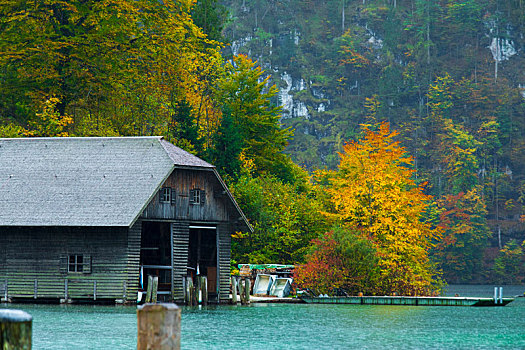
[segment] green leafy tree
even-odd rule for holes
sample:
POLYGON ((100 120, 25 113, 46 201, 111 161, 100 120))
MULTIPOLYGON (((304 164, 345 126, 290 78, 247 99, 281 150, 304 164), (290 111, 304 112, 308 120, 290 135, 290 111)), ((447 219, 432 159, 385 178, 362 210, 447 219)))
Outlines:
POLYGON ((492 234, 486 222, 486 209, 483 199, 480 195, 479 187, 471 190, 454 195, 443 196, 438 203, 442 210, 440 214, 440 225, 443 230, 443 239, 437 242, 433 252, 433 256, 443 270, 445 279, 450 283, 463 283, 480 281, 482 276, 482 263, 484 256, 484 250, 492 234))
POLYGON ((251 61, 246 55, 235 56, 232 62, 226 64, 226 74, 219 83, 217 91, 218 100, 222 101, 225 108, 230 111, 233 122, 237 127, 242 139, 242 153, 245 158, 253 161, 255 174, 267 173, 273 174, 284 180, 294 182, 294 167, 289 158, 283 152, 292 134, 290 129, 281 129, 279 121, 281 108, 272 104, 271 99, 277 94, 277 88, 273 86, 267 86, 269 77, 263 78, 264 72, 251 61))
POLYGON ((509 284, 522 284, 525 280, 525 255, 523 250, 525 246, 524 242, 520 245, 516 240, 512 239, 501 249, 498 256, 495 260, 493 270, 495 277, 494 276, 495 282, 509 284))
POLYGON ((454 125, 450 119, 444 119, 444 130, 446 134, 442 135, 442 142, 447 143, 443 148, 447 150, 443 158, 444 165, 447 173, 450 185, 450 189, 448 193, 456 194, 460 192, 465 192, 470 190, 477 185, 478 181, 477 173, 479 166, 476 152, 481 143, 474 138, 467 130, 460 125, 454 125))
POLYGON ((30 129, 27 134, 31 136, 52 137, 63 137, 68 136, 66 129, 73 121, 71 117, 62 115, 57 111, 57 105, 61 101, 57 98, 50 98, 44 102, 42 113, 36 113, 35 117, 30 119, 29 124, 30 129))
POLYGON ((28 131, 18 125, 11 123, 7 123, 3 125, 0 125, 0 137, 5 138, 12 138, 23 137, 27 135, 28 131))
POLYGON ((238 181, 231 185, 232 192, 254 228, 254 233, 243 236, 235 237, 232 243, 232 253, 233 259, 240 262, 263 263, 285 263, 294 264, 303 262, 311 240, 318 237, 327 230, 330 224, 323 218, 321 202, 317 199, 315 189, 304 183, 295 185, 287 183, 273 176, 267 175, 253 178, 250 174, 243 174, 238 181))
POLYGON ((312 241, 313 245, 307 256, 306 263, 297 267, 294 272, 294 280, 299 288, 308 288, 319 294, 337 295, 343 292, 350 295, 357 295, 360 291, 366 295, 374 295, 377 291, 376 287, 380 278, 378 263, 377 251, 370 241, 363 238, 361 234, 352 230, 337 228, 312 241))

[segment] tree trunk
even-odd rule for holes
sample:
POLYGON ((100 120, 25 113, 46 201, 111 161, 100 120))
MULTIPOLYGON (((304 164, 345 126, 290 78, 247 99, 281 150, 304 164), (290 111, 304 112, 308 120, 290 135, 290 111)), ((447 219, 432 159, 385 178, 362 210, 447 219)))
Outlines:
POLYGON ((344 35, 345 29, 345 0, 343 0, 342 3, 342 32, 344 35))

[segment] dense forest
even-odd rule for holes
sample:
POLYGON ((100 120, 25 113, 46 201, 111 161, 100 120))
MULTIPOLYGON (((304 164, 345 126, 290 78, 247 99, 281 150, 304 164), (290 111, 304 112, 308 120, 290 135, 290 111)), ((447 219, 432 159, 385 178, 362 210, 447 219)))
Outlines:
POLYGON ((523 208, 525 201, 525 72, 521 71, 525 6, 521 0, 445 0, 345 0, 329 1, 265 0, 132 1, 120 0, 25 1, 5 0, 0 5, 0 137, 159 135, 216 165, 255 229, 253 234, 237 233, 234 238, 234 262, 304 264, 296 278, 304 287, 331 275, 318 289, 327 292, 336 285, 347 290, 380 293, 428 294, 440 287, 442 278, 449 283, 522 283, 525 279, 525 229, 523 208))
MULTIPOLYGON (((286 151, 296 163, 309 169, 336 168, 339 161, 338 153, 346 142, 360 137, 361 125, 386 121, 400 133, 399 140, 413 158, 418 182, 428 182, 427 192, 433 195, 440 210, 439 221, 447 227, 443 239, 436 247, 434 257, 441 264, 448 281, 477 281, 503 279, 518 268, 508 266, 511 256, 520 254, 525 236, 525 226, 521 220, 525 201, 525 105, 524 36, 525 5, 522 1, 474 0, 417 0, 259 1, 224 1, 233 16, 224 29, 231 53, 247 53, 270 74, 280 89, 277 102, 284 106, 282 124, 295 129, 295 134, 286 151)), ((522 267, 517 279, 523 280, 522 267)))

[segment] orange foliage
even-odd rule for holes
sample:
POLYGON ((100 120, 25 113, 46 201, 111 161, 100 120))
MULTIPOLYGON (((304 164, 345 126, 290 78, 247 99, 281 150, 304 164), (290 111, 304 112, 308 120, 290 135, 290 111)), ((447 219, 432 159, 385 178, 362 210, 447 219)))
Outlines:
POLYGON ((364 236, 373 242, 378 252, 383 285, 381 289, 386 293, 393 292, 408 294, 426 294, 431 291, 435 273, 428 256, 432 240, 440 237, 440 231, 424 220, 423 216, 432 198, 423 192, 425 183, 417 186, 413 179, 412 160, 395 139, 397 132, 391 132, 387 123, 381 123, 377 132, 365 127, 365 138, 360 141, 351 141, 344 146, 338 171, 333 174, 329 190, 335 210, 334 216, 344 226, 356 226, 362 231, 364 236))

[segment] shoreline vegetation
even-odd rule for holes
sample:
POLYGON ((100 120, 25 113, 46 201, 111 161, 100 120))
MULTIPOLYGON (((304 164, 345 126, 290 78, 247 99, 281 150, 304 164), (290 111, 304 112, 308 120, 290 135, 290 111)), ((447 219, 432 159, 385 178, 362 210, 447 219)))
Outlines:
MULTIPOLYGON (((499 160, 507 151, 522 162, 523 136, 515 131, 523 126, 511 116, 523 115, 523 104, 513 103, 509 110, 499 108, 520 97, 510 91, 499 97, 484 72, 476 79, 453 77, 446 71, 417 71, 417 62, 426 62, 427 56, 405 65, 414 69, 398 75, 419 89, 420 110, 426 109, 425 129, 414 122, 395 123, 380 96, 370 92, 361 103, 358 122, 328 146, 339 165, 328 168, 307 169, 294 162, 288 146, 298 131, 285 126, 277 87, 256 61, 246 55, 226 55, 223 31, 228 23, 228 9, 215 0, 149 1, 49 1, 27 5, 23 2, 7 1, 0 10, 0 137, 38 137, 163 135, 167 140, 215 165, 254 228, 254 233, 238 232, 232 236, 232 271, 239 262, 296 264, 296 285, 323 293, 430 295, 440 292, 447 282, 525 282, 525 240, 512 237, 497 243, 489 223, 489 211, 500 210, 520 217, 525 199, 523 183, 516 187, 508 172, 499 160), (420 167, 421 156, 435 165, 435 172, 420 167), (420 132, 431 134, 433 139, 417 136, 418 148, 408 138, 420 132), (424 85, 414 81, 418 75, 431 77, 424 85)), ((359 33, 345 30, 335 60, 346 73, 360 76, 374 61, 360 54, 359 33)), ((407 60, 419 55, 414 44, 406 54, 407 60)), ((395 117, 419 119, 415 114, 399 115, 395 117)), ((404 34, 417 37, 408 27, 404 34)), ((414 20, 426 18, 418 12, 414 20)))

